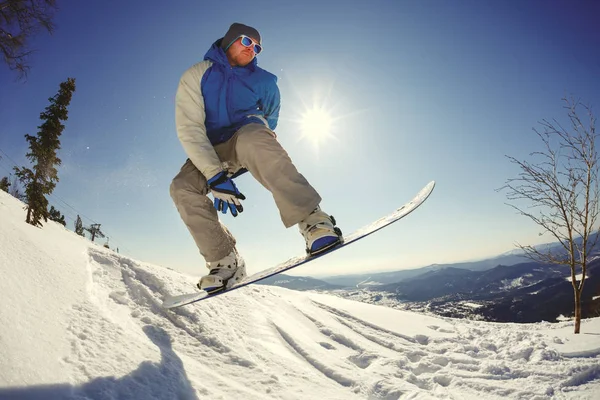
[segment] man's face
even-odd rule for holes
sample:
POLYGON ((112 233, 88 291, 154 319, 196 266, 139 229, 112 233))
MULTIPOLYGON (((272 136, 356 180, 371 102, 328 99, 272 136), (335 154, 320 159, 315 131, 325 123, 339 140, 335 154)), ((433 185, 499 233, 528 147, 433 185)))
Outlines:
MULTIPOLYGON (((241 38, 237 38, 234 42, 227 50, 226 54, 228 59, 231 66, 238 66, 243 67, 249 64, 253 60, 256 55, 254 51, 253 46, 245 47, 241 42, 241 38)), ((251 38, 256 42, 258 43, 257 39, 251 38)))

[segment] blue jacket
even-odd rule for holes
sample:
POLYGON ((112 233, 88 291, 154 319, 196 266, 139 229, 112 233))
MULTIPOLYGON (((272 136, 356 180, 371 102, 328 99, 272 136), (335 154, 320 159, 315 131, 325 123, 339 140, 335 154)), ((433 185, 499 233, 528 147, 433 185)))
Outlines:
POLYGON ((278 121, 280 106, 280 94, 277 84, 276 76, 257 66, 257 58, 245 67, 231 67, 224 51, 220 47, 220 38, 211 47, 205 55, 204 59, 213 62, 203 75, 201 81, 201 90, 204 100, 206 117, 205 122, 206 132, 210 142, 214 145, 227 141, 243 126, 250 123, 266 123, 271 130, 275 130, 278 121))

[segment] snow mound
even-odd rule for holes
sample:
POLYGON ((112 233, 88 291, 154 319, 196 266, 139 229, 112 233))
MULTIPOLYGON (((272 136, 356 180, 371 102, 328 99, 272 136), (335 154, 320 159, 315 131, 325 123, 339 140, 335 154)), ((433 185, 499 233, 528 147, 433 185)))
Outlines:
POLYGON ((594 399, 600 396, 600 318, 583 321, 581 335, 572 335, 572 323, 518 325, 438 318, 319 294, 255 285, 189 306, 171 310, 160 308, 165 295, 189 292, 197 278, 121 255, 93 244, 52 222, 40 229, 24 224, 23 204, 0 191, 0 294, 3 306, 0 310, 0 399, 271 399, 548 399, 553 398, 594 399))

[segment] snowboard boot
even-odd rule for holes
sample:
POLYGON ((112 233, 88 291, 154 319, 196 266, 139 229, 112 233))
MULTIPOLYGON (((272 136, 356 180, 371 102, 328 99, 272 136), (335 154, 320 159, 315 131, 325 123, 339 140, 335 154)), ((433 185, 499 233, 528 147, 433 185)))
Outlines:
POLYGON ((209 293, 214 293, 226 289, 243 280, 246 276, 245 262, 234 247, 231 253, 220 260, 212 262, 207 262, 207 267, 210 271, 208 275, 202 277, 197 285, 198 288, 209 293))
POLYGON ((317 255, 335 247, 343 241, 342 231, 336 226, 335 219, 322 211, 318 206, 310 215, 298 224, 299 229, 305 240, 306 244, 306 251, 309 256, 317 255))

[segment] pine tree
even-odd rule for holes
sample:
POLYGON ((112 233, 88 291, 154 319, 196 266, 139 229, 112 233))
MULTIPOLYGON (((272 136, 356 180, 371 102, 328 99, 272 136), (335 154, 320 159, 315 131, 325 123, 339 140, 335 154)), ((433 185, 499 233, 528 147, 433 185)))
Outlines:
POLYGON ((69 77, 65 82, 61 83, 59 92, 53 97, 49 99, 50 104, 40 116, 43 123, 39 128, 37 136, 25 135, 30 145, 30 151, 26 156, 32 163, 36 162, 32 169, 15 167, 16 174, 26 187, 25 191, 27 207, 27 213, 26 222, 35 226, 41 226, 41 219, 48 220, 48 202, 45 196, 52 193, 58 181, 56 166, 60 166, 61 162, 56 153, 60 146, 59 138, 65 126, 60 122, 68 119, 68 112, 67 108, 70 103, 75 87, 75 79, 69 77))
POLYGON ((10 183, 8 177, 3 177, 0 181, 0 190, 2 190, 8 193, 11 184, 10 183))
POLYGON ((58 210, 53 207, 52 205, 48 213, 48 219, 59 223, 66 227, 65 217, 58 210))
POLYGON ((83 228, 90 233, 91 237, 91 241, 94 242, 95 237, 104 238, 105 236, 103 232, 101 232, 100 228, 101 224, 93 224, 89 227, 83 228))
POLYGON ((79 215, 77 215, 77 219, 75 222, 75 233, 81 236, 83 236, 85 237, 84 229, 82 221, 79 215))

